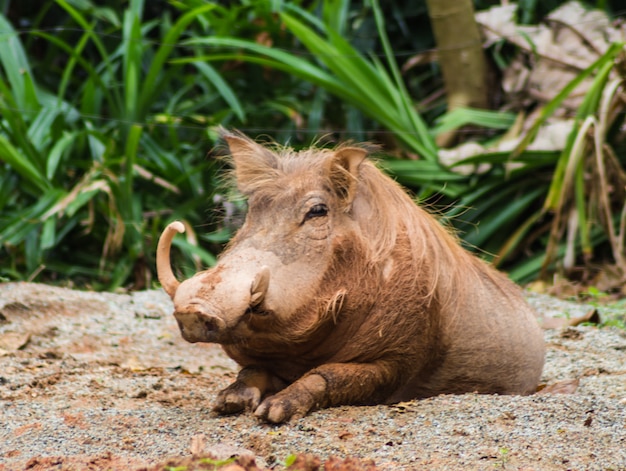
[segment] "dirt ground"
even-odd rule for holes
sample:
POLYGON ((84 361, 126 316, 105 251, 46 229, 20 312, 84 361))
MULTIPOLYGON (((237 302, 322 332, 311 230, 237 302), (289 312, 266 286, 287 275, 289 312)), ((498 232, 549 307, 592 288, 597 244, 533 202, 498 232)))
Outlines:
MULTIPOLYGON (((228 385, 236 376, 237 366, 215 345, 188 344, 180 338, 169 299, 161 290, 122 294, 83 292, 36 284, 0 283, 0 470, 122 470, 171 470, 214 469, 227 470, 284 469, 295 460, 290 469, 315 470, 326 461, 324 469, 442 470, 465 469, 488 470, 626 470, 626 335, 623 330, 588 326, 546 330, 548 353, 542 381, 550 385, 560 385, 565 394, 549 393, 525 397, 477 395, 443 396, 391 406, 341 407, 316 412, 305 418, 282 426, 268 426, 247 415, 220 417, 211 412, 211 402, 218 390, 228 385)), ((544 316, 564 315, 574 316, 590 308, 534 295, 529 299, 544 316)))

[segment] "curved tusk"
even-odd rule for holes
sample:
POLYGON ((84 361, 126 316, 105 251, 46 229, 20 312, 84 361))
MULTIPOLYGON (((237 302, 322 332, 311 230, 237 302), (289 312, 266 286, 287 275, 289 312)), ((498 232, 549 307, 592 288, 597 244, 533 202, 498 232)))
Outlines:
POLYGON ((170 260, 170 250, 172 241, 176 233, 185 233, 185 228, 182 222, 178 221, 174 221, 167 226, 160 237, 157 245, 156 262, 158 279, 169 296, 173 299, 180 283, 175 277, 172 270, 170 260))
POLYGON ((251 293, 250 306, 254 307, 258 305, 262 302, 264 297, 267 292, 269 285, 270 276, 270 272, 269 267, 265 266, 261 268, 261 271, 256 275, 251 287, 251 293))

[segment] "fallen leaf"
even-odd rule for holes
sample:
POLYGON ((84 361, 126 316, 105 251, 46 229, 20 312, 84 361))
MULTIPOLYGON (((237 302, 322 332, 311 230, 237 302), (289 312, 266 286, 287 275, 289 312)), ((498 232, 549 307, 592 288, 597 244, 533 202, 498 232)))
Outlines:
POLYGON ((571 394, 575 393, 579 385, 579 379, 572 379, 568 380, 564 380, 553 384, 540 387, 537 393, 540 394, 571 394))
POLYGON ((354 436, 351 432, 345 431, 339 434, 339 439, 342 440, 346 440, 351 438, 354 436))
POLYGON ((0 335, 0 350, 4 350, 10 352, 15 351, 23 347, 27 344, 30 339, 30 333, 8 332, 0 335))
POLYGON ((401 413, 409 412, 413 412, 417 410, 417 407, 414 401, 407 401, 405 402, 401 402, 393 404, 389 404, 391 405, 387 406, 394 410, 401 413))
POLYGON ((197 434, 199 435, 194 435, 191 439, 190 451, 193 455, 197 455, 201 454, 204 450, 205 446, 205 436, 202 434, 197 434))
POLYGON ((5 322, 10 322, 16 318, 23 318, 27 317, 30 313, 31 309, 30 307, 20 302, 11 302, 4 305, 0 310, 0 321, 5 322))
POLYGON ((583 338, 584 334, 579 330, 572 328, 568 327, 568 328, 562 330, 560 334, 560 338, 571 340, 579 340, 583 338))
POLYGON ((593 308, 583 315, 578 317, 545 317, 540 320, 541 327, 545 330, 552 329, 556 329, 566 327, 573 327, 585 323, 599 324, 601 320, 597 309, 593 308))
POLYGON ((148 369, 148 367, 141 363, 138 358, 134 357, 130 357, 120 365, 120 366, 124 368, 129 369, 134 372, 142 371, 148 369))
MULTIPOLYGON (((476 14, 476 20, 482 30, 488 45, 503 40, 517 45, 517 54, 503 72, 502 86, 506 94, 526 104, 533 102, 546 103, 555 97, 559 91, 583 70, 597 60, 610 46, 612 42, 621 40, 622 31, 610 23, 610 19, 605 12, 598 10, 589 10, 577 2, 567 2, 551 13, 543 23, 535 25, 517 25, 517 5, 513 3, 495 6, 476 14)), ((557 113, 562 116, 567 115, 566 110, 577 110, 588 91, 593 85, 593 77, 588 77, 579 84, 575 92, 566 97, 557 113)))

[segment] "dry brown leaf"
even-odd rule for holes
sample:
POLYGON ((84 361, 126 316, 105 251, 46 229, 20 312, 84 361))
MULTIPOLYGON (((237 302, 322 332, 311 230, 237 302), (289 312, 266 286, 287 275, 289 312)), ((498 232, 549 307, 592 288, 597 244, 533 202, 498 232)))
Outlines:
POLYGON ((124 361, 120 366, 124 368, 128 369, 134 372, 143 371, 150 367, 143 364, 136 356, 131 356, 124 361))
POLYGON ((591 283, 599 292, 610 292, 621 289, 626 286, 626 275, 620 267, 615 265, 604 265, 594 277, 591 283))
POLYGON ((552 329, 557 329, 567 327, 571 327, 580 325, 584 323, 600 324, 601 320, 597 309, 593 308, 588 311, 585 315, 577 317, 545 317, 540 320, 541 327, 545 330, 552 329))
POLYGON ((8 332, 0 334, 0 350, 4 350, 10 352, 18 350, 26 345, 30 339, 30 333, 8 332))
POLYGON ((538 390, 537 394, 571 394, 575 393, 578 388, 579 384, 579 379, 572 379, 568 380, 565 380, 545 386, 538 390))
POLYGON ((204 450, 205 446, 205 436, 202 434, 198 434, 196 435, 195 435, 191 438, 190 451, 193 455, 197 455, 201 454, 204 450))
MULTIPOLYGON (((622 32, 619 25, 612 25, 608 16, 604 11, 596 9, 586 9, 579 2, 573 1, 564 4, 550 14, 544 23, 537 25, 516 25, 517 5, 513 4, 496 6, 476 14, 476 20, 481 26, 488 45, 503 39, 517 46, 521 52, 504 71, 502 84, 505 91, 526 105, 534 101, 544 103, 550 100, 558 93, 579 73, 591 64, 606 51, 612 42, 622 40, 622 32)), ((593 80, 588 77, 564 102, 557 114, 563 115, 562 111, 573 112, 577 110, 593 80)))

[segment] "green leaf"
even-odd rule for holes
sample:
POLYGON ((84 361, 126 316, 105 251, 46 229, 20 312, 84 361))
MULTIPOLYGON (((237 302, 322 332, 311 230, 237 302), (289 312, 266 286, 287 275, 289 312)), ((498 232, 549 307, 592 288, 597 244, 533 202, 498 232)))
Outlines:
POLYGON ((35 204, 12 214, 7 219, 0 231, 0 245, 5 242, 13 245, 17 245, 23 242, 31 231, 37 231, 39 226, 43 221, 42 216, 64 198, 64 191, 57 189, 51 189, 42 194, 35 204))
POLYGON ((159 75, 163 73, 164 66, 168 58, 178 43, 179 38, 191 22, 202 16, 203 14, 216 8, 216 4, 207 4, 191 10, 178 19, 170 29, 162 40, 158 49, 151 63, 142 85, 139 100, 139 106, 142 111, 142 115, 147 112, 148 107, 150 106, 158 93, 157 82, 159 75))
POLYGON ((465 241, 473 245, 480 247, 484 247, 489 240, 498 232, 504 232, 521 213, 529 208, 530 204, 538 199, 546 190, 540 187, 519 196, 513 199, 507 198, 506 204, 500 206, 498 211, 490 211, 486 217, 481 218, 480 223, 472 233, 468 234, 464 237, 465 241))
POLYGON ((42 191, 45 191, 51 188, 51 184, 49 182, 34 164, 30 162, 24 154, 10 143, 7 139, 0 135, 0 160, 4 161, 8 164, 26 180, 34 185, 42 191))
POLYGON ((245 113, 234 91, 215 69, 205 62, 194 61, 193 64, 208 81, 213 84, 220 94, 236 114, 240 121, 245 121, 245 113))
POLYGON ((28 130, 28 138, 37 151, 41 152, 48 147, 51 137, 50 130, 55 119, 60 115, 60 108, 52 108, 44 107, 39 110, 28 130))
POLYGON ((136 123, 139 119, 137 114, 138 110, 137 98, 139 97, 139 91, 142 51, 142 41, 139 17, 132 9, 126 11, 124 16, 123 33, 123 47, 124 55, 123 67, 124 75, 124 95, 125 97, 124 118, 132 123, 136 123))
POLYGON ((511 156, 510 152, 489 152, 470 157, 460 160, 452 165, 451 168, 464 165, 474 165, 487 164, 494 165, 505 164, 513 162, 523 163, 526 168, 551 167, 557 163, 559 158, 559 153, 556 151, 531 151, 527 150, 522 153, 515 156, 511 156))
POLYGON ((56 234, 56 220, 52 218, 48 218, 48 219, 44 221, 41 235, 41 239, 40 244, 41 250, 46 250, 50 249, 54 247, 56 243, 55 232, 56 234))
POLYGON ((57 141, 49 152, 46 167, 46 176, 48 180, 53 180, 59 164, 63 155, 65 155, 69 152, 77 137, 77 134, 64 131, 62 137, 57 141))
MULTIPOLYGON (((93 28, 81 13, 74 8, 65 0, 55 0, 62 8, 66 10, 75 21, 82 27, 94 44, 100 55, 103 62, 103 66, 107 71, 108 77, 114 77, 115 75, 112 65, 112 56, 107 52, 106 48, 98 35, 93 30, 93 28)), ((123 109, 123 101, 119 94, 118 87, 115 87, 111 89, 112 97, 110 104, 114 109, 119 110, 123 109)), ((105 86, 104 91, 108 90, 105 86)))
POLYGON ((493 129, 508 129, 514 124, 516 117, 515 113, 490 111, 459 107, 451 110, 439 117, 437 126, 431 131, 433 135, 437 135, 455 130, 461 127, 469 125, 475 125, 493 129))
POLYGON ((378 0, 372 0, 372 6, 377 26, 379 36, 384 48, 388 66, 390 67, 399 92, 402 97, 402 102, 405 112, 411 121, 420 141, 420 146, 416 149, 428 160, 437 161, 437 146, 430 136, 428 129, 425 123, 415 111, 413 104, 410 98, 399 69, 395 60, 395 55, 385 31, 383 16, 378 0), (425 150, 418 150, 423 146, 425 150))
POLYGON ((39 103, 37 97, 37 92, 29 62, 26 54, 19 40, 19 36, 10 23, 1 13, 0 16, 0 63, 3 67, 6 75, 11 87, 15 101, 17 105, 23 113, 37 111, 39 107, 39 103))

